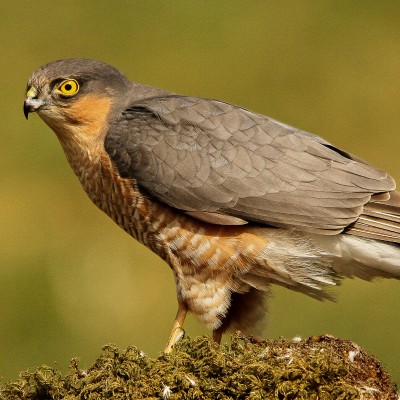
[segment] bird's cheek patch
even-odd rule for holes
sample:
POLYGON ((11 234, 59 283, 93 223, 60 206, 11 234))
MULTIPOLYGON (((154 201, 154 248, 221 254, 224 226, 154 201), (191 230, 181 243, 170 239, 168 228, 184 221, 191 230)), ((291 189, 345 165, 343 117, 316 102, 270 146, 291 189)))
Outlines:
POLYGON ((85 135, 89 136, 96 135, 107 127, 107 119, 111 104, 111 100, 108 98, 91 95, 88 95, 78 98, 71 102, 70 106, 63 110, 65 115, 73 126, 84 128, 85 135))

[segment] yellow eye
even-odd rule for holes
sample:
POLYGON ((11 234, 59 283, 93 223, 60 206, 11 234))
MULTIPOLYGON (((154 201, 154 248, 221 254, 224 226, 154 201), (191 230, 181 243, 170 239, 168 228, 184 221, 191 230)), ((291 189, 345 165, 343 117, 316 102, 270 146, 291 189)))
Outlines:
POLYGON ((62 82, 60 84, 57 89, 62 95, 67 96, 72 96, 76 94, 79 90, 79 85, 77 81, 73 79, 69 79, 62 82))

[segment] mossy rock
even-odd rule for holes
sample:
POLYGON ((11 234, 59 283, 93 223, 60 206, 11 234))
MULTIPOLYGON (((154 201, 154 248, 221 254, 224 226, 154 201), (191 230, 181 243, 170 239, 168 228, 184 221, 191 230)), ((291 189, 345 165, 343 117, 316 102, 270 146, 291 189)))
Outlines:
POLYGON ((79 368, 77 358, 71 361, 70 372, 65 376, 52 368, 44 366, 20 374, 20 379, 0 386, 0 398, 5 400, 90 399, 171 399, 316 399, 320 400, 329 399, 382 399, 399 400, 398 395, 388 375, 377 360, 352 342, 327 336, 313 337, 306 340, 258 340, 235 334, 230 344, 218 346, 208 336, 194 339, 186 338, 177 344, 172 354, 162 355, 155 359, 148 357, 134 346, 122 351, 111 345, 105 346, 101 355, 87 371, 79 368))

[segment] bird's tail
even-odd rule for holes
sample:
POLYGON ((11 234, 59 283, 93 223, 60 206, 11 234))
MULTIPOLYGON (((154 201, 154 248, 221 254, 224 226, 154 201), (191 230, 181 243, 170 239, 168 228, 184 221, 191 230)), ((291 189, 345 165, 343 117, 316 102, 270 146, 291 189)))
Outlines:
POLYGON ((366 280, 371 280, 376 277, 400 278, 400 245, 356 236, 341 234, 333 237, 312 235, 312 240, 320 247, 333 256, 333 260, 332 269, 341 276, 348 277, 357 277, 366 280))
POLYGON ((346 233, 362 237, 375 239, 387 242, 398 243, 400 244, 400 193, 395 191, 387 193, 383 193, 372 196, 371 201, 365 205, 362 213, 356 222, 346 229, 346 233))

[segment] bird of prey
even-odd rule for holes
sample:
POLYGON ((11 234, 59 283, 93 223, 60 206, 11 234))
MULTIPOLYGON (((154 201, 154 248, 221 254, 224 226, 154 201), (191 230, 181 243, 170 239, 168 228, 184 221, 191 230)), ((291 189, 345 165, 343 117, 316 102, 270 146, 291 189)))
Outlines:
POLYGON ((77 58, 54 61, 39 68, 29 77, 24 105, 25 116, 35 111, 56 134, 71 166, 91 200, 134 238, 148 247, 171 267, 177 289, 178 310, 165 351, 169 352, 180 334, 187 312, 191 312, 212 330, 215 341, 220 342, 222 333, 229 327, 257 335, 265 313, 265 294, 274 283, 319 299, 329 298, 329 291, 323 290, 345 277, 357 277, 368 280, 378 276, 400 278, 400 193, 395 191, 395 182, 387 173, 336 147, 319 137, 238 106, 216 100, 179 95, 130 81, 117 68, 97 61, 77 58))

